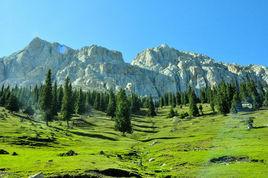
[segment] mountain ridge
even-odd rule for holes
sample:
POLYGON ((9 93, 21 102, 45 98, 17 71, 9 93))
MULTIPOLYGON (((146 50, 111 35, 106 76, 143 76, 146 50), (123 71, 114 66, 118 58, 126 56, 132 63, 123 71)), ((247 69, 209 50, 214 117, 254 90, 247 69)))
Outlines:
POLYGON ((245 66, 218 62, 206 55, 192 52, 181 51, 167 45, 163 44, 153 48, 148 48, 137 54, 130 64, 125 62, 121 52, 96 45, 85 46, 79 49, 74 49, 63 44, 56 42, 51 43, 40 38, 36 37, 23 49, 13 53, 9 56, 0 58, 0 84, 5 84, 26 86, 30 85, 41 84, 44 80, 45 74, 50 67, 53 71, 53 77, 61 84, 68 75, 71 79, 75 87, 82 87, 83 89, 102 90, 125 88, 131 92, 135 92, 141 95, 151 95, 156 98, 167 92, 185 91, 189 86, 194 87, 197 91, 201 88, 214 86, 218 84, 223 80, 227 82, 241 82, 247 79, 252 79, 259 85, 268 85, 268 67, 260 65, 251 65, 245 66))

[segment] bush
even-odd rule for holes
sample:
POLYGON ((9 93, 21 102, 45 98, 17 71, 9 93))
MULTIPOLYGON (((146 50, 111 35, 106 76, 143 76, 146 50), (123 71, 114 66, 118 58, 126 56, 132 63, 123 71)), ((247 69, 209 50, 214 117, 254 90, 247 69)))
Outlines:
POLYGON ((178 116, 178 112, 173 109, 173 108, 172 106, 169 112, 168 117, 168 118, 172 118, 176 116, 178 116))
POLYGON ((180 114, 180 118, 183 119, 189 116, 190 115, 186 112, 184 112, 180 114))

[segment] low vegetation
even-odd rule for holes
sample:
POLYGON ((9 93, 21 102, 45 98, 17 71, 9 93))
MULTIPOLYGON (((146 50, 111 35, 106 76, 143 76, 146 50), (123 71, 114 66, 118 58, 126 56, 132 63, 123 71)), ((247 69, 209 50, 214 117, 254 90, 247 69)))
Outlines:
POLYGON ((107 92, 85 91, 73 88, 70 79, 66 78, 64 85, 59 87, 51 78, 51 73, 49 69, 44 85, 31 88, 23 88, 3 86, 0 92, 0 177, 26 177, 41 172, 47 177, 100 177, 104 176, 121 177, 176 177, 180 176, 195 177, 252 177, 250 176, 265 177, 268 173, 268 120, 268 110, 263 106, 267 105, 267 92, 257 87, 252 80, 238 85, 222 83, 213 89, 207 88, 201 90, 199 95, 190 87, 188 91, 174 94, 168 93, 161 97, 159 101, 150 97, 142 97, 124 90, 115 93, 111 91, 107 92))

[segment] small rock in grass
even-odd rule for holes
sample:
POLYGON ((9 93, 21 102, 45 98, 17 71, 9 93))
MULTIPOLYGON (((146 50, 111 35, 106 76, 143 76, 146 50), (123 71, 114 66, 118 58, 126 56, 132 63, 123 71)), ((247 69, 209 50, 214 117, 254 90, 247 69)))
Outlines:
POLYGON ((12 156, 17 156, 18 155, 15 151, 14 153, 13 151, 12 156))
POLYGON ((3 149, 0 149, 0 154, 9 154, 9 152, 3 149))
POLYGON ((59 156, 73 156, 78 155, 75 151, 71 150, 65 153, 60 153, 59 156))
POLYGON ((154 158, 150 158, 149 161, 150 162, 154 161, 156 159, 154 158))
POLYGON ((44 178, 44 175, 42 173, 38 173, 36 174, 28 177, 31 178, 44 178))

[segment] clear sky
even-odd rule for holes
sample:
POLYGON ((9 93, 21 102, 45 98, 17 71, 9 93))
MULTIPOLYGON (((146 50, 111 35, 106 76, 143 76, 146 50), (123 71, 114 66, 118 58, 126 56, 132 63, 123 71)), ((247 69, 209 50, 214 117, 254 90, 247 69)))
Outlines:
POLYGON ((25 47, 36 35, 48 41, 61 43, 76 49, 93 44, 97 44, 112 49, 122 51, 125 61, 130 62, 136 55, 139 52, 146 48, 157 46, 163 43, 178 49, 203 53, 221 61, 246 65, 251 63, 258 64, 262 64, 268 66, 268 0, 93 0, 0 0, 0 56, 5 56, 25 47))

